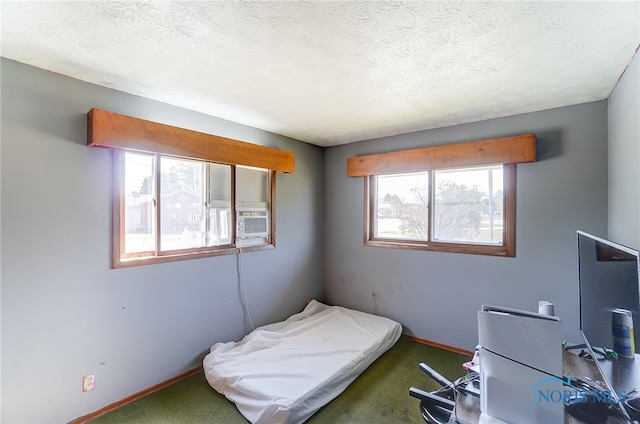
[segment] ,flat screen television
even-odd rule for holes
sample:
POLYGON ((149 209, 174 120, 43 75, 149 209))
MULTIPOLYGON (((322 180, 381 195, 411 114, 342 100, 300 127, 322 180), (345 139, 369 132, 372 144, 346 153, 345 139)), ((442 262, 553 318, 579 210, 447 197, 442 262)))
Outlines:
POLYGON ((580 328, 585 344, 596 363, 609 389, 616 393, 628 393, 635 389, 640 390, 640 323, 640 252, 630 248, 578 230, 577 237, 580 313, 580 328))

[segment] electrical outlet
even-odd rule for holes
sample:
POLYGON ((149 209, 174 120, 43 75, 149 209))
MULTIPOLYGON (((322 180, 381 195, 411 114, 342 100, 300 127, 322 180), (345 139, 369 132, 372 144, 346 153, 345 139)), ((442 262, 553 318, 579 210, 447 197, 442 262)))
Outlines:
POLYGON ((85 375, 87 376, 83 376, 83 392, 86 392, 92 390, 95 386, 95 375, 85 375))

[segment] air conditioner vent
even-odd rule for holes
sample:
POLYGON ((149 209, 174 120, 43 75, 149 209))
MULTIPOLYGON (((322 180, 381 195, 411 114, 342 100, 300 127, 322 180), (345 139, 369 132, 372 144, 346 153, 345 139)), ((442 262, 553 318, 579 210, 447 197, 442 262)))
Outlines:
POLYGON ((269 235, 269 214, 268 210, 262 209, 239 209, 237 215, 237 237, 263 237, 269 235))

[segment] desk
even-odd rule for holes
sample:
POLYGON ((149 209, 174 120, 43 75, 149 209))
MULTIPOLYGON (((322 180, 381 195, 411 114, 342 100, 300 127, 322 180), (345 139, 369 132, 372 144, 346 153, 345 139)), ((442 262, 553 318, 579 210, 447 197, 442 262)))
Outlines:
MULTIPOLYGON (((604 381, 595 363, 591 360, 584 359, 579 357, 577 351, 567 351, 563 350, 563 374, 567 376, 584 379, 588 377, 596 381, 604 381)), ((455 424, 457 417, 457 422, 466 423, 476 423, 480 422, 480 402, 478 397, 470 395, 462 395, 457 398, 455 410, 450 421, 455 424)), ((568 414, 564 413, 564 424, 580 424, 581 422, 568 414)), ((482 424, 498 424, 503 422, 499 420, 483 416, 482 419, 482 424)), ((618 424, 625 422, 613 416, 607 421, 607 424, 618 424)))

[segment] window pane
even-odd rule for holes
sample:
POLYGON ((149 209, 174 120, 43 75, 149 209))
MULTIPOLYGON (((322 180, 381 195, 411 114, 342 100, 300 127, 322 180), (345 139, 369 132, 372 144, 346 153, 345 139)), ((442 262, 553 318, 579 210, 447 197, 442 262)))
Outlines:
POLYGON ((377 195, 374 203, 373 220, 373 233, 375 238, 427 240, 428 220, 428 197, 427 193, 428 179, 428 172, 409 173, 375 176, 375 182, 377 195))
POLYGON ((237 229, 236 234, 236 246, 240 247, 267 244, 271 241, 269 234, 271 225, 270 207, 270 171, 266 169, 242 166, 236 166, 236 203, 237 207, 236 214, 237 229))
POLYGON ((258 168, 240 166, 236 166, 236 200, 239 206, 250 207, 262 207, 267 208, 269 200, 269 170, 258 168))
POLYGON ((209 184, 208 195, 209 197, 208 204, 209 229, 208 233, 207 246, 217 246, 231 244, 232 231, 231 230, 232 223, 231 202, 231 165, 226 165, 213 163, 209 163, 209 184))
POLYGON ((124 185, 125 189, 124 198, 125 207, 124 218, 124 253, 128 254, 155 250, 154 222, 153 183, 153 170, 154 156, 127 152, 124 156, 124 185))
POLYGON ((206 239, 206 225, 204 187, 204 169, 205 163, 189 160, 161 157, 160 164, 160 245, 161 251, 195 248, 204 246, 206 239))
POLYGON ((503 165, 496 166, 434 171, 435 201, 433 211, 433 240, 449 242, 479 243, 484 244, 501 245, 503 240, 503 165))

